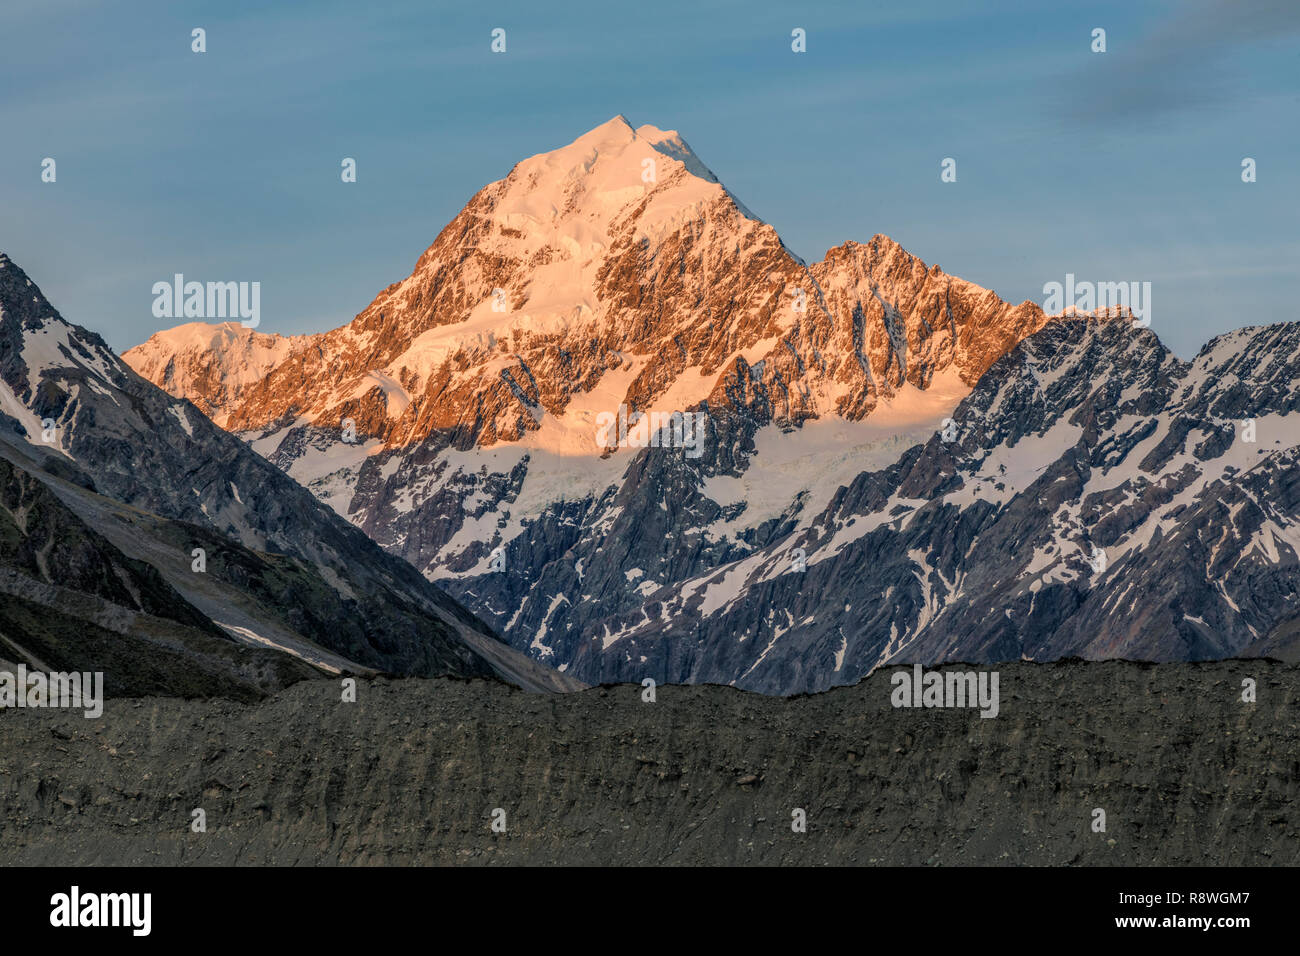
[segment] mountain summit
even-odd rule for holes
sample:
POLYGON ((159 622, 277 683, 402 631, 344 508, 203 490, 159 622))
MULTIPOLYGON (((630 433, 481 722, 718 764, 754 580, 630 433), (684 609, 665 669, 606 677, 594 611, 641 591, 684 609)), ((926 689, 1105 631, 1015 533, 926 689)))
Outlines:
POLYGON ((618 397, 634 410, 667 402, 682 410, 724 391, 740 362, 746 381, 762 388, 776 420, 794 422, 835 412, 856 421, 909 384, 925 390, 934 375, 951 370, 967 389, 997 356, 1047 320, 1031 302, 1013 309, 990 292, 928 268, 884 236, 838 248, 811 269, 785 248, 776 232, 737 202, 676 132, 632 126, 619 115, 563 147, 519 162, 505 179, 482 188, 419 258, 410 277, 387 288, 349 324, 323 335, 285 339, 246 332, 237 340, 192 347, 203 334, 192 324, 161 333, 124 357, 152 382, 189 398, 237 432, 302 420, 327 428, 351 418, 365 436, 389 446, 409 445, 451 431, 461 447, 519 441, 531 432, 563 431, 576 397, 622 376, 618 397))

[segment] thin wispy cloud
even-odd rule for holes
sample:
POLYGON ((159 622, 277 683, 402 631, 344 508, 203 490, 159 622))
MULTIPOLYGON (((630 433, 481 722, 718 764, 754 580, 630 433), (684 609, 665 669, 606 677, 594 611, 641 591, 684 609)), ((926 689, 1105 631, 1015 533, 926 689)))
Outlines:
MULTIPOLYGON (((1065 113, 1073 120, 1094 123, 1138 123, 1192 110, 1231 103, 1234 97, 1247 95, 1237 58, 1245 52, 1300 34, 1300 4, 1293 0, 1211 0, 1204 2, 1175 5, 1171 16, 1144 35, 1134 37, 1108 30, 1107 50, 1084 68, 1072 72, 1062 91, 1065 113)), ((1062 104, 1054 99, 1050 108, 1057 110, 1062 104)))

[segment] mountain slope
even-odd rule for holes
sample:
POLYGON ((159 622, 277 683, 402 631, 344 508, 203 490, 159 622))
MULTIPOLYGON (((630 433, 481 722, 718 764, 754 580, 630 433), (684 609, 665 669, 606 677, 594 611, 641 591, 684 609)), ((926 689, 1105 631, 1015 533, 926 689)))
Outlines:
POLYGON ((247 701, 321 672, 272 650, 241 648, 166 582, 155 567, 127 555, 81 520, 35 473, 14 465, 7 454, 0 461, 0 656, 9 671, 19 662, 36 671, 87 671, 104 673, 104 691, 109 697, 154 694, 225 697, 247 701))
POLYGON ((0 448, 9 462, 46 483, 61 503, 130 558, 152 566, 164 581, 222 630, 246 642, 283 647, 330 666, 381 670, 425 675, 502 676, 534 689, 563 689, 576 684, 512 652, 464 608, 314 500, 311 495, 185 402, 171 398, 126 367, 95 334, 64 321, 15 263, 0 254, 0 412, 12 426, 0 448), (208 550, 209 567, 202 574, 191 570, 193 548, 208 550))

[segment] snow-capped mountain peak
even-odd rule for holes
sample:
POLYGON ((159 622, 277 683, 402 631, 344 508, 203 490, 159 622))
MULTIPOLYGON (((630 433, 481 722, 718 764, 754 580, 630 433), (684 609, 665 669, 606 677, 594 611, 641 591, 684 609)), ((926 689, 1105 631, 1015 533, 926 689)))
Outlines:
POLYGON ((288 336, 260 333, 237 322, 209 323, 191 322, 155 333, 151 338, 122 356, 138 373, 174 395, 188 397, 218 425, 225 426, 226 409, 236 403, 247 388, 259 382, 276 367, 310 342, 311 336, 288 336))
POLYGON ((209 378, 235 355, 176 355, 167 380, 167 348, 127 354, 143 375, 208 407, 229 428, 381 543, 451 589, 536 657, 568 662, 579 634, 603 616, 642 609, 647 594, 734 561, 803 528, 861 471, 885 467, 909 446, 928 439, 994 362, 1053 319, 1031 301, 1013 307, 988 290, 929 266, 884 235, 839 246, 811 267, 790 253, 773 227, 750 215, 676 132, 633 126, 619 115, 568 144, 522 161, 503 179, 481 188, 419 258, 410 276, 386 288, 351 322, 294 347, 261 377, 248 356, 237 355, 230 373, 209 378), (696 454, 638 439, 636 429, 688 412, 706 422, 696 454))

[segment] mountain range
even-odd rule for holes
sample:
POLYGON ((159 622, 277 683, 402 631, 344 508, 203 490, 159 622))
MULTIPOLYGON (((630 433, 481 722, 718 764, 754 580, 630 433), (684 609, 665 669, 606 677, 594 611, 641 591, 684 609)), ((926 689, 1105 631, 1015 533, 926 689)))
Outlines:
MULTIPOLYGON (((1252 327, 1214 339, 1190 363, 1179 360, 1129 314, 1050 315, 929 267, 884 235, 833 249, 808 265, 722 185, 679 135, 617 117, 559 149, 527 159, 476 194, 399 280, 348 323, 321 335, 276 336, 230 323, 190 323, 158 333, 119 360, 83 329, 65 345, 78 370, 7 371, 15 421, 30 434, 49 415, 61 423, 59 450, 92 478, 96 492, 169 521, 192 522, 258 554, 270 549, 317 569, 323 593, 341 594, 330 578, 373 574, 454 628, 469 671, 496 632, 518 652, 505 669, 532 680, 716 682, 782 695, 853 683, 885 663, 1106 657, 1175 660, 1295 653, 1300 583, 1299 325, 1252 327), (670 414, 691 412, 704 424, 698 448, 671 441, 670 414), (123 407, 147 409, 138 428, 117 425, 123 407)), ((419 672, 448 664, 427 641, 357 626, 338 628, 325 646, 359 665, 419 672)))

